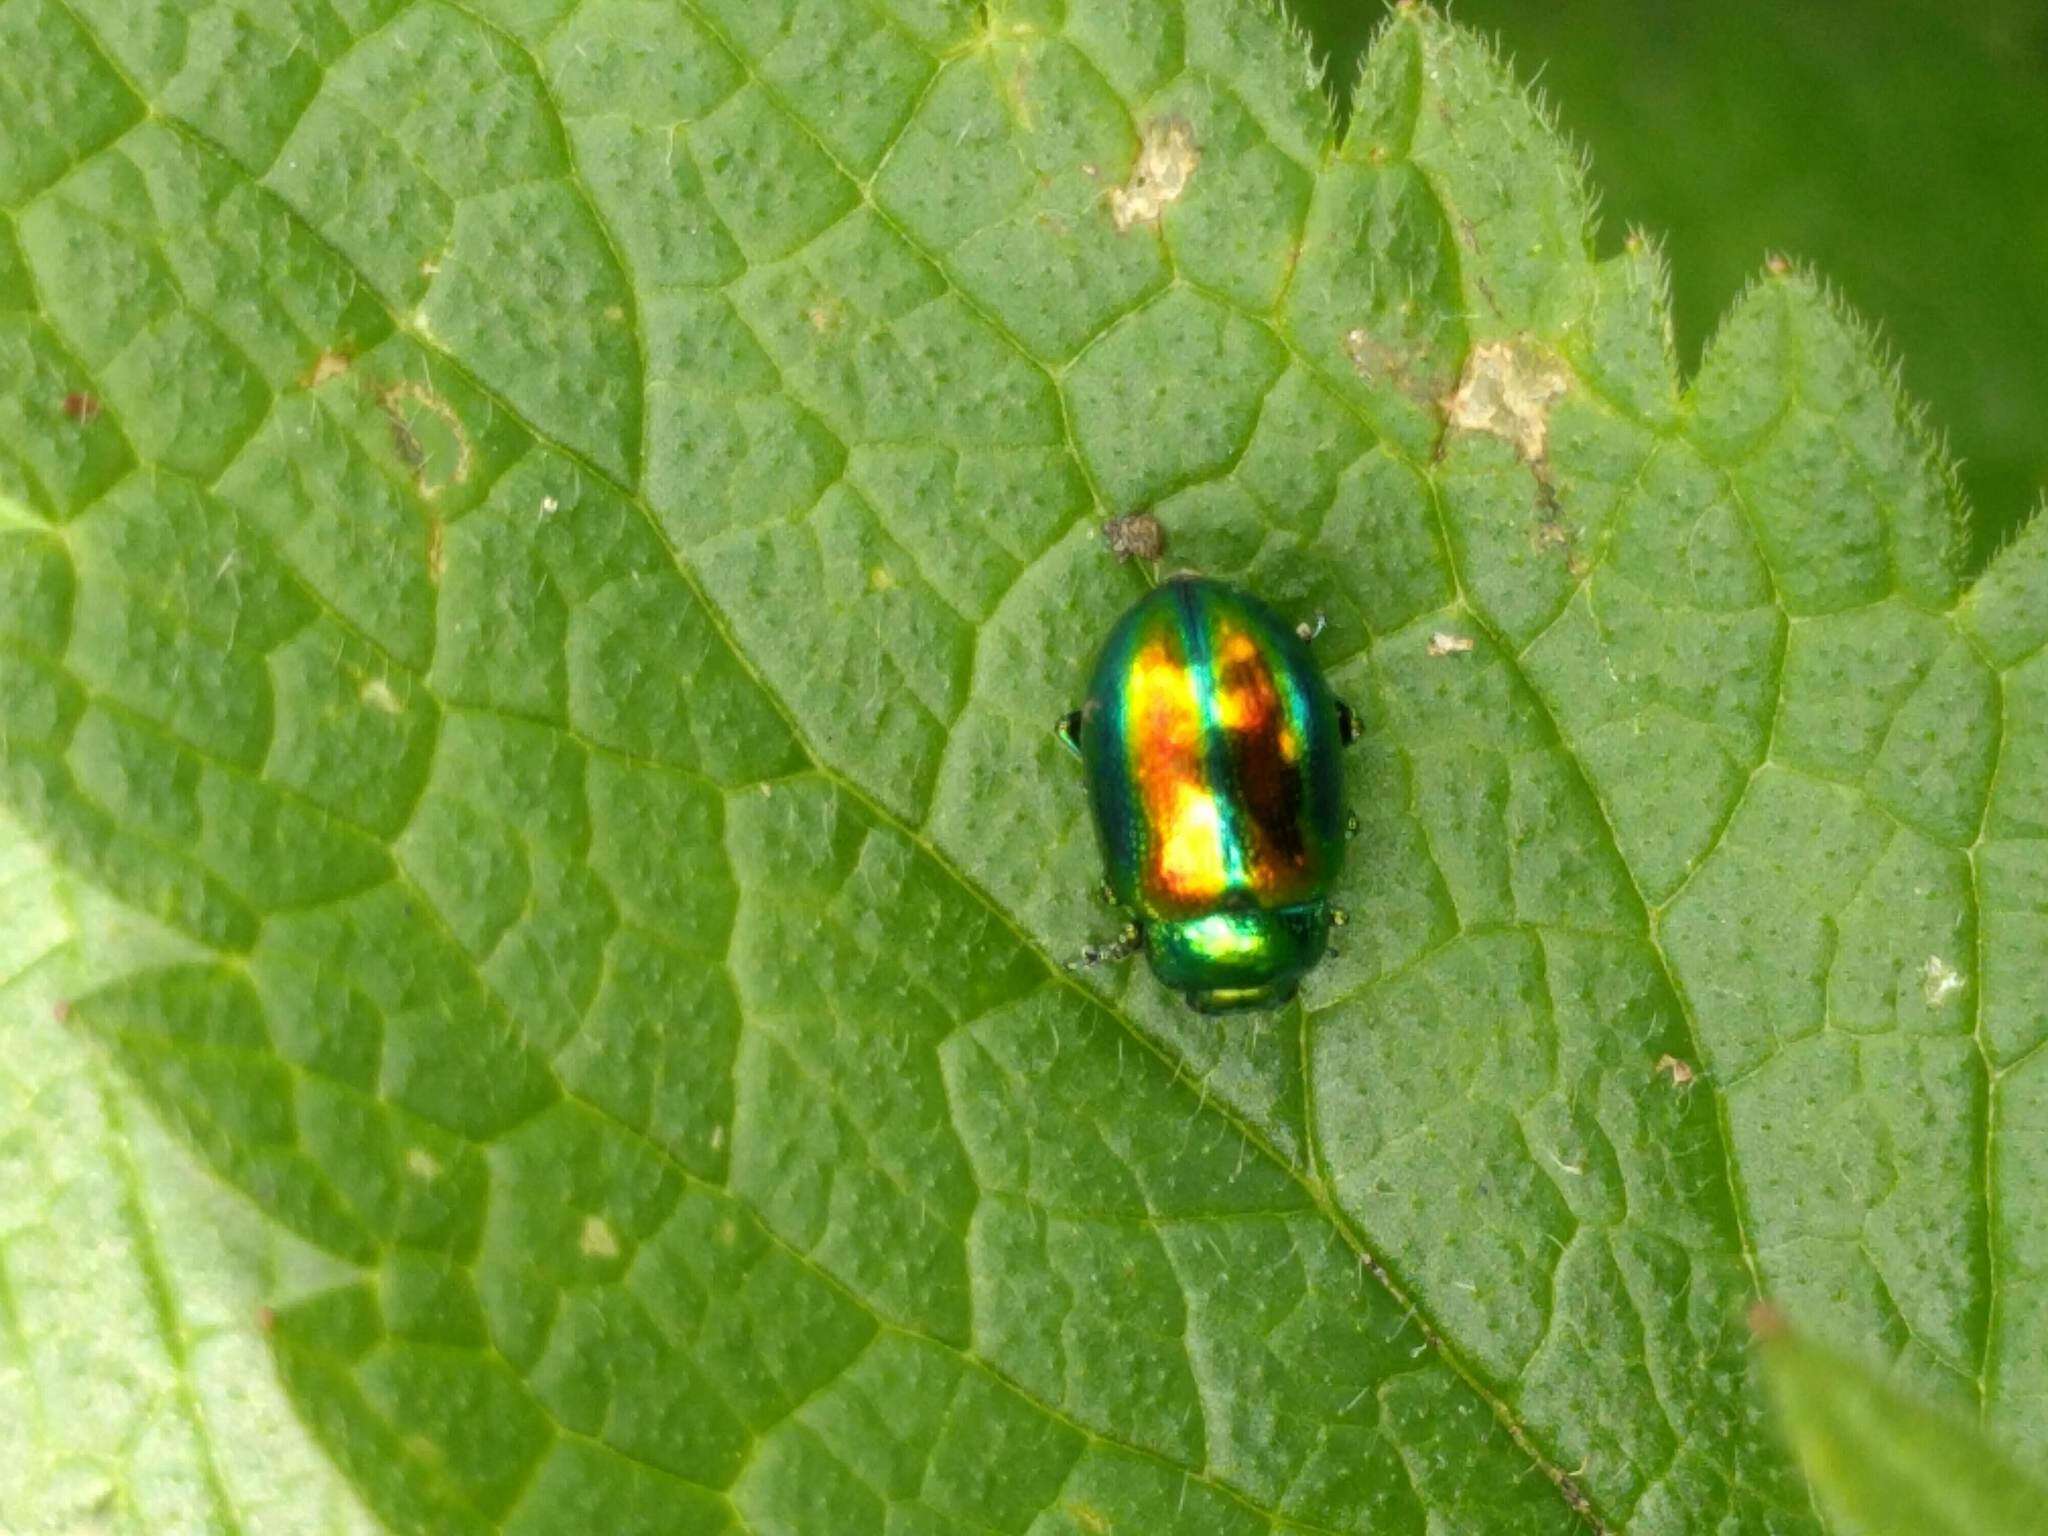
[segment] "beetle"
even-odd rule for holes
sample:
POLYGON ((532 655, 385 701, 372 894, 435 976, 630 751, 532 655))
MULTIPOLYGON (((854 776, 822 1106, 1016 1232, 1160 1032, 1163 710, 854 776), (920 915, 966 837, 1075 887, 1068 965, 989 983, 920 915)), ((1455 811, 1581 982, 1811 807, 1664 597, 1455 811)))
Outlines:
POLYGON ((1056 732, 1082 762, 1110 898, 1132 918, 1118 942, 1083 952, 1084 964, 1144 952, 1157 979, 1203 1013, 1277 1007, 1289 1001, 1328 948, 1329 929, 1344 918, 1329 902, 1355 822, 1345 809, 1343 750, 1359 737, 1356 715, 1335 696, 1309 649, 1310 631, 1291 627, 1253 594, 1222 580, 1181 572, 1152 589, 1123 614, 1102 642, 1082 707, 1061 718, 1056 732))

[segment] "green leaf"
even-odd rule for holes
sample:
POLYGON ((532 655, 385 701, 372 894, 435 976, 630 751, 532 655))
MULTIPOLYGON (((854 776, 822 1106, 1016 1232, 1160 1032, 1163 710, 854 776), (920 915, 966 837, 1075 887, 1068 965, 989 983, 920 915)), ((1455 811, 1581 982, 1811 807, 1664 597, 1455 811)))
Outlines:
POLYGON ((1813 1482, 1847 1529, 1879 1536, 2017 1536, 2038 1530, 2048 1492, 2018 1471, 1978 1432, 1896 1389, 1858 1363, 1785 1330, 1783 1322, 1767 1312, 1762 1316, 1765 1363, 1787 1429, 1813 1482))
MULTIPOLYGON (((1821 1527, 1753 1380, 1742 1312, 1761 1289, 1883 1356, 1912 1390, 1994 1416, 2021 1446, 2048 1439, 2042 959, 2048 946, 2048 537, 2029 535, 1965 593, 1954 487, 1862 335, 1798 273, 1760 280, 1682 389, 1651 252, 1594 260, 1578 165, 1487 52, 1425 11, 1402 11, 1374 48, 1341 146, 1297 37, 1240 0, 381 0, 202 10, 131 0, 14 0, 0 210, 0 807, 95 916, 59 944, 82 967, 64 1037, 117 1072, 202 1162, 327 1267, 313 1283, 256 1281, 282 1392, 366 1508, 392 1530, 657 1532, 1811 1531, 1821 1527), (1109 558, 1095 525, 1148 503, 1172 553, 1330 623, 1318 646, 1363 721, 1346 945, 1290 1011, 1251 1021, 1189 1015, 1141 974, 1075 976, 1064 962, 1105 927, 1080 785, 1048 730, 1141 573, 1109 558)), ((201 1420, 217 1468, 265 1448, 201 1420)), ((31 1101, 28 1145, 67 1133, 31 1101)))
MULTIPOLYGON (((2041 503, 2048 486, 2048 444, 2037 424, 2048 411, 2048 381, 2037 361, 2048 347, 2048 291, 2036 279, 2034 253, 2048 208, 2048 189, 2013 168, 2048 161, 2048 60, 2041 8, 2030 0, 1984 0, 1964 8, 1936 0, 1901 0, 1861 11, 1853 27, 1834 8, 1744 0, 1681 9, 1614 0, 1543 6, 1522 0, 1458 0, 1454 14, 1538 75, 1567 132, 1589 149, 1599 170, 1604 250, 1616 248, 1629 227, 1652 229, 1677 273, 1671 311, 1680 359, 1689 366, 1766 251, 1786 251, 1817 265, 1900 351, 1907 386, 1930 406, 1954 452, 1973 513, 1972 571, 1982 566, 2041 503)), ((1384 12, 1368 0, 1285 0, 1328 60, 1330 86, 1349 85, 1384 12)))
POLYGON ((87 892, 76 891, 8 825, 0 822, 0 1408, 0 1527, 12 1531, 91 1531, 152 1536, 165 1531, 258 1530, 289 1536, 356 1536, 377 1530, 345 1484, 308 1444, 263 1355, 262 1307, 335 1284, 340 1268, 281 1233, 195 1171, 66 1021, 72 997, 93 987, 94 971, 161 961, 174 952, 87 892))

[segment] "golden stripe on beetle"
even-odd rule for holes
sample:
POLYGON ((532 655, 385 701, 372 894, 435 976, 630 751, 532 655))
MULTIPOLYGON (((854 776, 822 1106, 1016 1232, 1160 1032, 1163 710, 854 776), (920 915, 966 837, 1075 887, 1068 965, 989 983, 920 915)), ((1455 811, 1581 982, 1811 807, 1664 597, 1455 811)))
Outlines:
POLYGON ((1223 581, 1183 573, 1167 580, 1133 605, 1111 630, 1096 660, 1083 707, 1060 721, 1059 734, 1082 759, 1111 897, 1133 917, 1122 941, 1086 954, 1088 962, 1144 951, 1157 978, 1204 1012, 1277 1006, 1294 997, 1301 979, 1325 954, 1331 923, 1342 920, 1327 900, 1343 861, 1350 824, 1344 807, 1342 749, 1357 735, 1353 713, 1334 697, 1303 636, 1248 592, 1223 581))

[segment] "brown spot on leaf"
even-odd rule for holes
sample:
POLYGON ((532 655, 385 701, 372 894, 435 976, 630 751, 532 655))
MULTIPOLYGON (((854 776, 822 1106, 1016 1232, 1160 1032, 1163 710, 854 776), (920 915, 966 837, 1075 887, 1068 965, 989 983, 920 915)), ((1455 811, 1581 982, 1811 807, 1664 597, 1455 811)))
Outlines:
POLYGON ((68 1021, 72 1012, 72 1003, 67 999, 59 999, 52 1005, 52 1016, 56 1023, 62 1024, 68 1021))
POLYGON ((102 404, 98 397, 88 392, 73 392, 66 395, 62 402, 62 410, 72 420, 82 425, 90 425, 98 420, 102 412, 102 404))
POLYGON ((277 1320, 277 1314, 271 1306, 258 1306, 255 1316, 256 1326, 261 1333, 268 1335, 274 1332, 277 1320))

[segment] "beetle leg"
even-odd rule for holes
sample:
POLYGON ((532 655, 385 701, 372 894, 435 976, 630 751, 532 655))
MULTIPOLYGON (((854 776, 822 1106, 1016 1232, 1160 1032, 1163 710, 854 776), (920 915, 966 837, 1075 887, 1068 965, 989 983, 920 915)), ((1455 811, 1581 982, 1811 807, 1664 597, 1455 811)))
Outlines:
POLYGON ((1138 952, 1143 946, 1142 934, 1136 924, 1130 924, 1111 943, 1104 945, 1089 945, 1084 948, 1078 961, 1070 963, 1070 968, 1081 969, 1123 960, 1138 952))
POLYGON ((1362 738, 1362 728, 1354 711, 1340 699, 1336 705, 1341 743, 1348 748, 1362 738))
POLYGON ((1080 734, 1082 719, 1080 711, 1072 711, 1060 717, 1054 726, 1054 733, 1064 746, 1077 758, 1081 757, 1080 734))
POLYGON ((1342 946, 1332 941, 1329 934, 1348 925, 1350 918, 1347 909, 1332 906, 1329 910, 1329 932, 1326 932, 1324 954, 1330 958, 1340 958, 1343 952, 1342 946))

